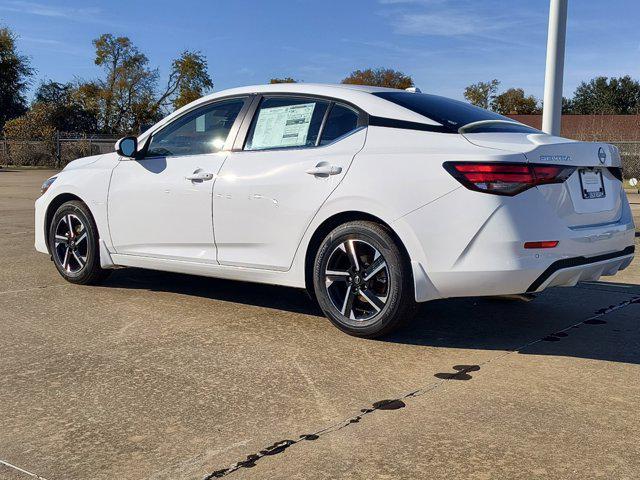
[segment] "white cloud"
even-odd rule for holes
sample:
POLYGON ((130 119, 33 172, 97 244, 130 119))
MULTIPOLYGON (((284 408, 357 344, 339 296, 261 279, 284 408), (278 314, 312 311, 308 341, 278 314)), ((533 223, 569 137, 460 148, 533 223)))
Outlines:
POLYGON ((387 6, 387 10, 380 13, 388 18, 395 32, 399 34, 421 36, 441 36, 448 37, 477 36, 499 40, 500 34, 509 30, 521 29, 537 23, 543 18, 536 10, 519 9, 513 14, 508 16, 495 9, 495 5, 461 0, 454 2, 443 0, 378 0, 380 4, 387 6))
POLYGON ((476 15, 471 15, 450 11, 445 12, 431 13, 407 13, 401 14, 392 21, 396 33, 411 35, 459 36, 466 35, 475 35, 482 34, 493 31, 500 30, 503 26, 495 22, 490 22, 485 18, 480 17, 476 15))
POLYGON ((19 40, 22 42, 33 44, 41 50, 46 50, 60 54, 61 53, 85 57, 94 55, 91 49, 84 45, 79 45, 49 38, 45 38, 26 36, 19 36, 19 40))
POLYGON ((24 36, 20 36, 20 41, 24 41, 24 42, 41 44, 48 45, 58 46, 59 45, 63 45, 63 42, 54 39, 42 38, 24 36))
POLYGON ((0 10, 54 18, 61 18, 82 21, 93 20, 91 19, 99 20, 96 18, 102 11, 97 8, 74 8, 53 6, 35 2, 18 0, 9 0, 0 6, 0 10))

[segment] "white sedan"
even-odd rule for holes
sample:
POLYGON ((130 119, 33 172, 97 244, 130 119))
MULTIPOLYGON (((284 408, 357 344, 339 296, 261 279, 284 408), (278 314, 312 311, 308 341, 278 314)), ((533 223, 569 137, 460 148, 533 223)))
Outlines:
POLYGON ((36 250, 49 254, 61 275, 72 283, 88 284, 102 281, 111 269, 126 266, 306 288, 335 326, 353 335, 371 337, 387 334, 410 317, 418 302, 450 297, 535 293, 552 286, 566 286, 616 273, 630 264, 634 251, 634 224, 624 191, 619 151, 609 144, 578 142, 548 135, 494 113, 443 97, 407 91, 347 85, 282 84, 231 89, 210 95, 178 110, 138 137, 125 137, 116 144, 116 152, 76 160, 43 184, 43 193, 36 203, 36 250))

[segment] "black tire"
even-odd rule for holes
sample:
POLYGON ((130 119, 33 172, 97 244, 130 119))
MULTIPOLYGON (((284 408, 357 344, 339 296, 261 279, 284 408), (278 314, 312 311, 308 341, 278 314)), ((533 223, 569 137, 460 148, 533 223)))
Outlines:
POLYGON ((321 244, 316 255, 313 274, 314 291, 320 307, 333 324, 346 333, 359 337, 372 338, 383 336, 400 327, 412 317, 416 309, 410 264, 399 246, 385 227, 371 221, 354 221, 340 225, 328 234, 321 244))
POLYGON ((70 201, 63 204, 57 209, 49 226, 48 238, 50 250, 54 264, 61 276, 71 283, 80 284, 98 284, 108 277, 111 271, 101 268, 99 254, 99 234, 93 218, 87 206, 80 201, 70 201), (71 221, 71 230, 66 224, 71 221), (71 236, 69 230, 74 232, 71 236), (62 239, 66 236, 66 241, 62 239))

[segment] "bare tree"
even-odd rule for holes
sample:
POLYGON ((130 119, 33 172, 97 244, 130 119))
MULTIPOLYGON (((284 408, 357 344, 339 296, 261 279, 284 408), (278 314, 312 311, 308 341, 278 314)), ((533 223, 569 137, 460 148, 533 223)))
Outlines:
POLYGON ((166 102, 169 100, 175 110, 199 98, 208 91, 213 88, 213 83, 207 71, 208 67, 206 58, 199 52, 193 52, 186 50, 181 53, 180 57, 172 62, 172 67, 165 90, 161 94, 156 103, 156 108, 166 107, 166 102))

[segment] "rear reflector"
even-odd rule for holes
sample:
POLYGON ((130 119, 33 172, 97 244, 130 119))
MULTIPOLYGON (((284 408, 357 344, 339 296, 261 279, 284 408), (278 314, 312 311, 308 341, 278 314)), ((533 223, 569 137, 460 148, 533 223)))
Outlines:
POLYGON ((533 242, 525 242, 524 244, 524 248, 527 249, 536 249, 555 248, 559 243, 559 241, 535 241, 533 242))
POLYGON ((448 172, 468 189, 498 195, 512 196, 538 185, 557 183, 562 183, 575 171, 575 167, 569 167, 562 165, 536 164, 523 163, 473 162, 446 162, 442 165, 448 172))

